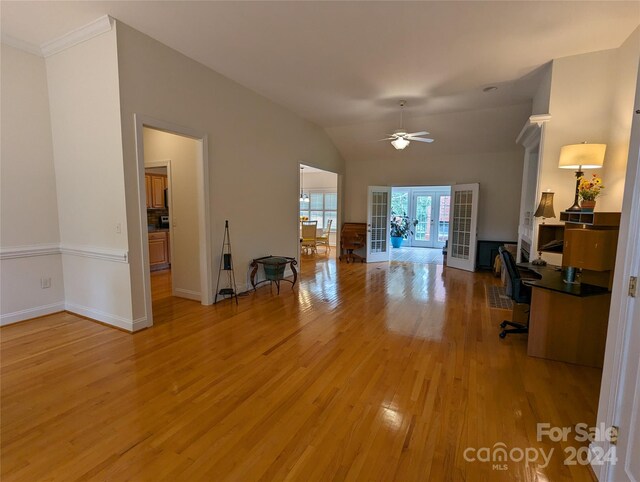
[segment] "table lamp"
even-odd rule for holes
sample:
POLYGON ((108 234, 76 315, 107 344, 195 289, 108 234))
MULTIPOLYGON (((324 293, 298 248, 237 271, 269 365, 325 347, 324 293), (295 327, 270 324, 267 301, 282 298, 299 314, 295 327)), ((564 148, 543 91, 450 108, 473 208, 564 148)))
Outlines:
POLYGON ((580 179, 584 174, 583 169, 592 169, 600 167, 603 165, 606 147, 606 144, 587 144, 586 141, 581 144, 564 145, 561 149, 558 167, 564 169, 575 169, 576 183, 574 204, 565 210, 570 212, 581 211, 579 200, 579 185, 580 179))
MULTIPOLYGON (((543 225, 546 218, 555 218, 555 213, 553 207, 553 199, 554 193, 549 191, 542 193, 539 205, 533 216, 537 218, 542 217, 542 223, 543 225)), ((545 260, 542 259, 541 255, 541 251, 538 251, 538 258, 532 261, 533 265, 541 266, 545 266, 547 264, 545 260)))

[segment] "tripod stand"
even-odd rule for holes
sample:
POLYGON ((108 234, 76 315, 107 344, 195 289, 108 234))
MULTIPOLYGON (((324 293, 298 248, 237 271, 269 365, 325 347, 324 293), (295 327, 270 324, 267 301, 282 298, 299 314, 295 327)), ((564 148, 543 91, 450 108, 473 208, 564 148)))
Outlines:
POLYGON ((217 303, 217 296, 235 298, 236 304, 238 304, 237 290, 231 252, 231 246, 229 230, 229 223, 226 219, 221 258, 217 282, 216 293, 214 303, 217 303), (220 279, 223 271, 227 271, 227 281, 228 287, 220 289, 220 279))

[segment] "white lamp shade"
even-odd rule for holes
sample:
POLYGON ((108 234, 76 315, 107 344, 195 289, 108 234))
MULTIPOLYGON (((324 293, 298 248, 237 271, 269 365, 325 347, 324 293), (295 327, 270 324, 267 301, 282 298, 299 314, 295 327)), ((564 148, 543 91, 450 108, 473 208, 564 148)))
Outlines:
POLYGON ((391 142, 391 143, 395 149, 400 150, 404 149, 410 143, 407 139, 400 137, 391 142))
POLYGON ((558 168, 578 170, 579 168, 585 169, 592 169, 600 167, 603 165, 606 147, 606 144, 578 144, 566 145, 561 148, 558 168))

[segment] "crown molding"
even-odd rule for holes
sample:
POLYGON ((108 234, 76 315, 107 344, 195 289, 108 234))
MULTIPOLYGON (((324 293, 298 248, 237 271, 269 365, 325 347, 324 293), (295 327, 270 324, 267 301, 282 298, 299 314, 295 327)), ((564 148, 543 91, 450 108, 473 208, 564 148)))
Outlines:
POLYGON ((2 43, 25 52, 35 55, 39 57, 43 57, 42 51, 38 46, 3 33, 0 38, 2 43))
POLYGON ((540 128, 547 122, 551 120, 551 114, 539 114, 530 116, 520 132, 516 139, 516 143, 520 144, 524 144, 527 138, 535 127, 540 128))
POLYGON ((58 38, 42 44, 40 48, 42 56, 47 57, 51 56, 106 32, 112 30, 113 26, 113 20, 109 15, 105 15, 83 26, 73 30, 58 38))

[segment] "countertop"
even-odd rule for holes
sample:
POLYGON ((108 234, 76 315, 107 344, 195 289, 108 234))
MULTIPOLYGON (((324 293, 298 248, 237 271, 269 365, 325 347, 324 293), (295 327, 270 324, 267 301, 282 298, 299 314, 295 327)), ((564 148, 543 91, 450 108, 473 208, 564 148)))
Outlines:
POLYGON ((149 233, 156 232, 168 232, 170 231, 169 228, 160 228, 153 226, 148 226, 148 231, 149 233))

